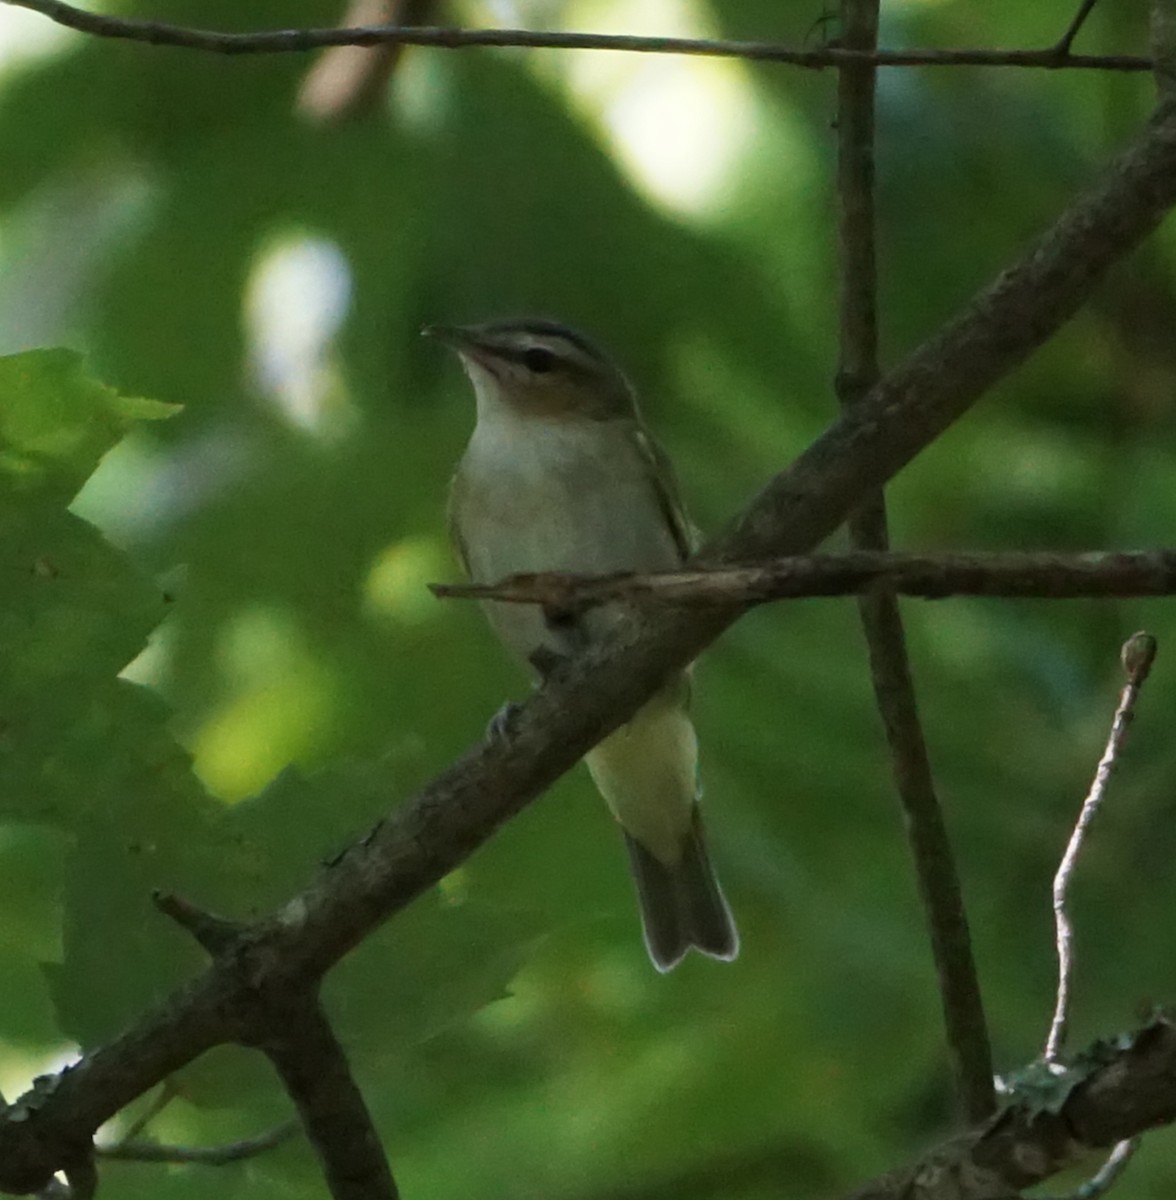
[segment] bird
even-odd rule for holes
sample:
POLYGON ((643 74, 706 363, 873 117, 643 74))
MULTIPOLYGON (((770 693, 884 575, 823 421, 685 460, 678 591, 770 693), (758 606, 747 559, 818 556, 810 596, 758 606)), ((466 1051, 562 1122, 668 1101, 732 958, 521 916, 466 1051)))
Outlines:
MULTIPOLYGON (((543 319, 508 319, 461 326, 428 326, 421 332, 455 351, 472 385, 477 409, 473 433, 451 481, 448 512, 451 539, 469 579, 490 584, 514 573, 552 571, 595 573, 676 569, 691 555, 694 538, 670 460, 643 422, 634 390, 621 370, 591 339, 559 322, 543 319)), ((713 959, 731 961, 738 955, 739 938, 731 912, 710 862, 699 804, 698 747, 690 712, 690 670, 676 674, 629 720, 584 756, 590 774, 624 834, 648 955, 660 973, 673 969, 692 948, 713 959)), ((487 600, 483 606, 496 636, 542 680, 558 665, 599 641, 630 614, 622 604, 611 603, 578 613, 487 600)))

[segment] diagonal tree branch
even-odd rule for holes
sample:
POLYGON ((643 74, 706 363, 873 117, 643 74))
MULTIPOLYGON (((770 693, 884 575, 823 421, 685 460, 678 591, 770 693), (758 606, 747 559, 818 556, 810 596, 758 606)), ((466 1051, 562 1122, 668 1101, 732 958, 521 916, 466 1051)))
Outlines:
POLYGON ((1092 1046, 1072 1063, 1049 1100, 1017 1099, 989 1122, 939 1146, 916 1163, 880 1177, 853 1193, 849 1200, 1009 1200, 1092 1153, 1121 1143, 1133 1136, 1176 1120, 1176 1028, 1167 1017, 1160 1017, 1138 1030, 1092 1046))
POLYGON ((305 1133, 317 1154, 333 1200, 396 1200, 399 1194, 380 1139, 362 1095, 352 1075, 345 1052, 333 1032, 316 996, 297 992, 276 1002, 259 1032, 258 1045, 271 1060, 298 1111, 305 1133))
MULTIPOLYGON (((609 642, 555 675, 520 708, 507 736, 472 749, 325 870, 277 913, 248 927, 198 976, 118 1038, 60 1074, 40 1081, 0 1117, 0 1190, 37 1191, 113 1113, 215 1044, 243 1038, 253 995, 307 986, 383 921, 449 872, 646 700, 667 675, 683 667, 740 615, 742 605, 700 611, 666 612, 625 625, 609 642)), ((747 561, 810 550, 845 521, 850 511, 969 409, 996 380, 1016 367, 1080 306, 1109 267, 1151 233, 1176 199, 1176 109, 1165 104, 1141 135, 1020 259, 938 334, 880 383, 762 491, 726 536, 705 551, 708 563, 747 561)))
MULTIPOLYGON (((933 777, 920 719, 902 620, 895 593, 873 589, 859 596, 859 611, 866 638, 875 699, 883 723, 936 970, 950 1058, 958 1096, 970 1120, 979 1121, 993 1112, 994 1100, 991 1051, 959 879, 933 777)), ((838 186, 840 273, 838 396, 844 409, 853 410, 879 381, 874 189, 875 99, 876 69, 869 65, 845 65, 840 69, 838 93, 838 186)), ((856 550, 885 552, 890 546, 885 498, 880 489, 853 511, 848 522, 851 543, 856 550)), ((878 0, 841 0, 842 43, 850 49, 872 51, 877 46, 878 0)))
POLYGON ((477 47, 522 47, 552 49, 582 49, 731 58, 780 63, 814 69, 856 62, 871 62, 881 66, 974 66, 1132 71, 1151 71, 1153 63, 1147 58, 1125 55, 1072 55, 1058 46, 1035 50, 915 50, 866 53, 837 48, 801 49, 768 42, 501 29, 462 29, 433 27, 385 26, 297 29, 244 33, 205 30, 130 19, 86 11, 61 0, 3 0, 7 4, 32 10, 59 24, 93 36, 228 55, 246 55, 299 52, 341 46, 415 45, 446 49, 477 47))
MULTIPOLYGON (((333 1200, 397 1200, 398 1193, 382 1144, 343 1050, 320 1004, 317 974, 309 974, 305 979, 274 987, 257 977, 235 1003, 235 1041, 261 1050, 270 1059, 295 1107, 308 1139, 315 1150, 333 1200)), ((156 894, 156 906, 194 936, 213 958, 234 956, 248 934, 248 928, 212 915, 176 896, 156 894)))

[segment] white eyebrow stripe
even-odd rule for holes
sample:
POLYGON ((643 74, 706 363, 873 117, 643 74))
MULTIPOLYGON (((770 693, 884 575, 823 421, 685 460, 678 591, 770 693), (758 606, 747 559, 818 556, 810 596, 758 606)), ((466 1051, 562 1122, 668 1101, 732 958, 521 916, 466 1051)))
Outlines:
POLYGON ((529 335, 546 348, 554 349, 552 342, 559 342, 572 348, 589 361, 601 365, 606 365, 609 361, 592 341, 571 328, 556 321, 535 318, 515 321, 494 322, 482 327, 491 337, 508 337, 512 335, 529 335))

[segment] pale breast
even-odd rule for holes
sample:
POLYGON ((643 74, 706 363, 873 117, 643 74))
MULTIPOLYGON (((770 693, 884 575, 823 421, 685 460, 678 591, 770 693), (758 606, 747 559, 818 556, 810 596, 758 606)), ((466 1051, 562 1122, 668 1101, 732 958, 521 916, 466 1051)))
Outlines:
MULTIPOLYGON (((680 562, 679 552, 648 475, 648 464, 631 441, 629 428, 621 424, 535 418, 519 419, 508 413, 493 420, 480 419, 455 480, 454 521, 472 579, 488 583, 517 572, 574 571, 589 573, 671 568, 680 562)), ((565 653, 560 636, 549 629, 542 612, 528 606, 487 604, 488 615, 502 639, 525 659, 542 644, 565 653)), ((592 625, 608 624, 608 615, 602 612, 592 625)))

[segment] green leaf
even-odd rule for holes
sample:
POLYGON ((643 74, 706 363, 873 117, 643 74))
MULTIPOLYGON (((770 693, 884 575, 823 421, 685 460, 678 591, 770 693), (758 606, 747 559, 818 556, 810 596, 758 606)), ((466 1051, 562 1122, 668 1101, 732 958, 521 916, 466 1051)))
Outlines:
POLYGON ((77 354, 47 349, 0 359, 0 578, 0 655, 7 666, 0 679, 0 815, 72 826, 86 813, 136 805, 134 778, 145 773, 155 779, 168 762, 186 772, 186 761, 169 738, 159 737, 159 714, 143 691, 117 677, 168 610, 163 593, 92 527, 66 508, 87 475, 135 419, 167 416, 174 407, 125 397, 84 375, 77 354))
POLYGON ((0 357, 0 493, 32 491, 75 493, 103 456, 123 436, 135 421, 161 419, 176 413, 179 407, 150 400, 126 397, 84 374, 81 356, 67 349, 47 349, 0 357))

